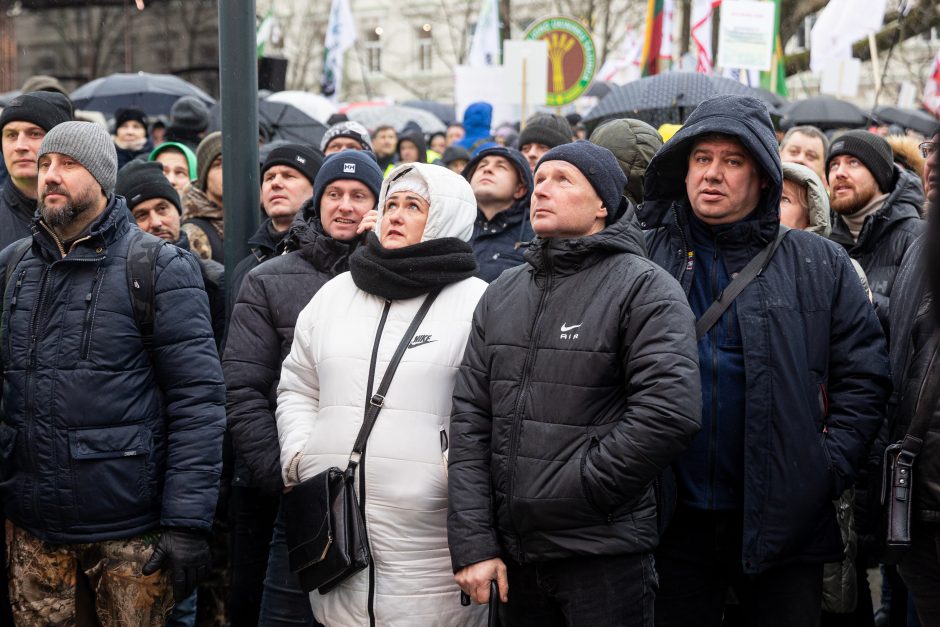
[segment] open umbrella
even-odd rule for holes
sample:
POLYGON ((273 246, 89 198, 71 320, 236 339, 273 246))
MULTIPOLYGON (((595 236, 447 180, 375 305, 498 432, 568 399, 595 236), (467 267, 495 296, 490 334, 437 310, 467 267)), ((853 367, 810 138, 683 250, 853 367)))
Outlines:
POLYGON ((302 91, 280 91, 267 96, 266 101, 290 104, 318 122, 325 124, 331 115, 337 112, 336 105, 326 98, 320 95, 302 91))
POLYGON ((930 136, 940 122, 937 118, 928 113, 918 110, 888 106, 880 106, 874 108, 871 113, 871 119, 881 124, 895 124, 907 129, 913 130, 925 136, 930 136))
MULTIPOLYGON (((265 125, 269 133, 268 143, 279 142, 306 144, 319 149, 320 142, 327 129, 326 126, 292 105, 284 103, 258 100, 258 117, 259 123, 265 125)), ((209 130, 221 130, 221 104, 219 103, 210 109, 210 121, 209 130)))
POLYGON ((446 131, 446 125, 435 115, 427 111, 412 107, 397 105, 389 105, 387 106, 364 106, 348 109, 347 114, 349 119, 359 122, 371 130, 382 125, 390 125, 400 132, 410 120, 414 122, 427 134, 446 131))
POLYGON ((450 124, 458 120, 457 119, 454 106, 441 103, 435 101, 421 100, 413 100, 402 103, 406 106, 429 111, 445 124, 450 124))
POLYGON ((738 82, 717 76, 685 72, 668 72, 614 87, 581 121, 591 130, 604 121, 617 118, 632 118, 639 119, 657 127, 665 123, 683 123, 691 113, 702 101, 715 96, 729 94, 754 95, 750 88, 738 82))
POLYGON ((792 102, 785 108, 782 123, 783 129, 801 125, 812 125, 824 130, 843 128, 856 128, 866 126, 868 118, 863 111, 853 104, 838 99, 827 95, 822 95, 792 102))
POLYGON ((214 105, 215 100, 203 90, 176 76, 171 75, 140 72, 135 74, 118 73, 93 80, 72 92, 71 99, 76 109, 92 110, 111 115, 118 109, 129 107, 137 108, 152 116, 168 114, 172 106, 181 96, 193 96, 200 99, 208 106, 214 105))
POLYGON ((785 108, 789 105, 789 101, 777 94, 767 89, 759 87, 751 87, 754 96, 763 101, 772 115, 782 115, 785 108))

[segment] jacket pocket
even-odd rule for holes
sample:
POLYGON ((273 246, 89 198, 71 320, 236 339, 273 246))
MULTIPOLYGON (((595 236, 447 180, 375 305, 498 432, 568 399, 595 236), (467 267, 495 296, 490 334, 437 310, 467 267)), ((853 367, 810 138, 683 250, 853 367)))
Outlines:
POLYGON ((586 474, 586 467, 587 459, 591 451, 599 445, 599 441, 597 437, 592 435, 588 445, 581 457, 580 464, 580 476, 583 493, 588 504, 599 513, 606 516, 608 512, 606 508, 601 507, 595 498, 588 482, 586 474))
POLYGON ((119 520, 144 513, 149 509, 151 496, 149 470, 152 441, 150 430, 143 424, 104 426, 69 430, 69 440, 71 483, 77 518, 84 522, 98 522, 119 520))
POLYGON ((87 360, 90 352, 96 316, 97 307, 102 283, 103 268, 99 266, 95 273, 92 283, 88 292, 84 295, 85 305, 85 313, 80 348, 80 360, 87 360))
POLYGON ((8 363, 13 354, 12 341, 13 332, 12 331, 13 316, 19 303, 19 294, 28 270, 21 270, 16 276, 12 291, 6 324, 2 331, 6 335, 5 340, 5 347, 7 351, 6 357, 8 363))

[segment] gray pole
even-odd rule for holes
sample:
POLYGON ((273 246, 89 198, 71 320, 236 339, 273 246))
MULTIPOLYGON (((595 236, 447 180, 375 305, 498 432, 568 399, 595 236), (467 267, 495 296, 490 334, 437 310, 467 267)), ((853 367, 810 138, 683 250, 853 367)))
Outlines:
MULTIPOLYGON (((257 102, 256 15, 256 0, 219 0, 219 45, 223 144, 223 181, 225 233, 224 242, 226 277, 230 281, 237 263, 248 253, 247 240, 259 226, 259 183, 257 102)), ((227 300, 233 303, 235 294, 231 294, 227 300)))

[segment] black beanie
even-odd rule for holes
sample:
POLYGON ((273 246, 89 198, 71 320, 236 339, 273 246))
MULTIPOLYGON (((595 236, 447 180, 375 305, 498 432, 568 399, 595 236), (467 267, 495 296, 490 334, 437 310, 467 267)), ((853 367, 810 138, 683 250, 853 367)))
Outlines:
POLYGON ((627 178, 613 153, 608 149, 584 140, 558 146, 546 152, 537 163, 535 173, 544 162, 558 160, 567 162, 575 166, 587 178, 607 209, 607 225, 618 219, 621 201, 627 182, 627 178))
POLYGON ((312 199, 315 209, 319 214, 320 199, 326 187, 331 183, 338 180, 355 180, 364 184, 373 194, 377 203, 379 196, 383 175, 372 153, 356 150, 345 150, 328 156, 323 162, 315 179, 312 199))
POLYGON ((572 142, 572 130, 567 120, 563 116, 547 113, 536 113, 526 121, 526 126, 519 135, 518 144, 520 148, 530 143, 538 143, 543 144, 551 148, 572 142))
POLYGON ((203 102, 194 96, 183 96, 174 103, 170 111, 169 127, 185 133, 197 134, 206 130, 209 124, 209 110, 203 102))
POLYGON ((319 170, 323 163, 324 158, 321 152, 304 144, 289 144, 279 146, 271 150, 264 162, 261 169, 262 181, 266 171, 276 165, 282 165, 290 167, 301 173, 313 185, 319 170))
POLYGON ((155 198, 164 198, 173 204, 178 212, 182 213, 179 193, 170 183, 163 173, 161 163, 136 160, 132 160, 119 170, 115 187, 113 193, 124 197, 130 210, 140 203, 155 198))
POLYGON ((20 95, 10 101, 0 114, 0 130, 9 122, 16 121, 30 122, 47 132, 59 124, 73 119, 73 110, 71 101, 65 96, 57 92, 37 91, 20 95))
POLYGON ((826 163, 826 175, 828 180, 829 172, 829 165, 834 157, 841 155, 849 155, 858 159, 870 172, 878 185, 881 193, 888 193, 894 188, 895 170, 892 149, 884 138, 864 130, 852 130, 841 135, 831 144, 826 163))
POLYGON ((115 131, 122 126, 125 122, 132 121, 138 121, 144 128, 146 134, 147 130, 146 112, 133 108, 120 108, 115 113, 115 131))

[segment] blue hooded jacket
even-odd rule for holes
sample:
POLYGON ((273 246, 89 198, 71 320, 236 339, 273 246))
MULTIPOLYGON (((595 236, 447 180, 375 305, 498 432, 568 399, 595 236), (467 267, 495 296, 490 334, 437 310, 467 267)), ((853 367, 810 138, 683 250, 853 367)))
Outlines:
MULTIPOLYGON (((884 418, 891 384, 884 336, 874 311, 843 248, 812 233, 794 230, 787 234, 767 267, 738 296, 732 309, 699 344, 699 357, 714 336, 727 332, 728 315, 737 318, 744 371, 742 449, 728 453, 741 456, 742 565, 745 573, 756 574, 782 564, 841 561, 843 549, 832 500, 854 481, 884 418)), ((702 266, 692 246, 691 208, 685 185, 690 150, 699 137, 716 132, 736 138, 756 161, 767 180, 757 205, 749 218, 713 230, 726 273, 732 277, 769 243, 778 231, 782 171, 771 121, 763 103, 751 97, 723 96, 702 102, 675 136, 653 158, 645 176, 645 200, 637 215, 646 232, 650 258, 675 276, 689 295, 702 266)), ((705 473, 702 464, 683 454, 678 467, 705 473)), ((703 400, 715 389, 712 377, 702 378, 703 400)), ((704 425, 697 437, 709 442, 714 432, 704 425)), ((712 412, 710 420, 721 428, 724 415, 712 412)), ((716 440, 718 446, 741 446, 730 439, 716 440)), ((702 451, 699 441, 689 451, 702 451)), ((680 484, 680 493, 691 486, 680 484)))
POLYGON ((485 141, 491 137, 491 128, 493 107, 489 103, 483 102, 477 102, 468 106, 464 114, 463 123, 465 134, 464 138, 457 142, 457 145, 465 148, 472 153, 474 149, 474 145, 481 140, 485 141))

